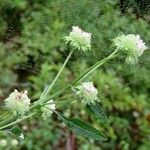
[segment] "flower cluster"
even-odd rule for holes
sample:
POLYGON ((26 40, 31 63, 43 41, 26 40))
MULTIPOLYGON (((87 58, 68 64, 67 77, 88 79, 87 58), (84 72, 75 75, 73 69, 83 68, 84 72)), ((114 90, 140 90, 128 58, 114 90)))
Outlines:
POLYGON ((46 105, 45 104, 42 108, 42 116, 44 120, 45 120, 51 116, 53 112, 54 110, 55 112, 56 106, 55 108, 55 104, 53 100, 51 100, 47 102, 46 105))
POLYGON ((72 30, 69 35, 70 36, 65 36, 64 38, 66 42, 67 43, 68 43, 73 47, 76 49, 84 51, 84 52, 91 49, 91 33, 88 33, 81 30, 82 29, 77 26, 73 26, 72 29, 72 30))
POLYGON ((117 37, 114 39, 114 43, 117 48, 117 49, 121 50, 125 55, 126 53, 127 59, 126 57, 126 62, 132 64, 136 63, 138 61, 138 57, 140 57, 147 48, 145 45, 145 44, 141 38, 140 39, 140 35, 128 34, 129 35, 124 35, 117 37))
POLYGON ((98 95, 97 97, 98 93, 98 90, 94 87, 93 82, 86 82, 82 83, 79 87, 78 85, 76 89, 77 89, 76 93, 77 91, 77 95, 79 95, 82 99, 83 104, 87 105, 85 104, 91 104, 89 103, 95 104, 96 101, 98 101, 98 95))
POLYGON ((10 93, 9 97, 4 100, 5 101, 5 105, 7 109, 13 111, 14 114, 24 115, 27 111, 29 111, 30 100, 27 95, 29 93, 26 91, 19 92, 16 90, 13 91, 15 92, 10 93))

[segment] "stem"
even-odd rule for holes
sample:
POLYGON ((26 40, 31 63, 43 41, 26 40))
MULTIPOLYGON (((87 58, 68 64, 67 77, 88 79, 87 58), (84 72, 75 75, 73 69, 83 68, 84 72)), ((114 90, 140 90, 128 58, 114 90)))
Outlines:
POLYGON ((47 95, 51 90, 57 80, 61 74, 63 70, 70 58, 74 50, 75 49, 71 50, 65 61, 63 65, 57 74, 53 81, 46 89, 47 90, 42 91, 44 92, 42 93, 40 99, 36 102, 38 103, 33 104, 30 108, 31 110, 35 108, 36 107, 41 104, 41 100, 42 102, 46 102, 45 101, 47 95))
MULTIPOLYGON (((88 76, 95 70, 105 63, 106 62, 116 57, 118 55, 116 53, 118 52, 117 48, 114 52, 107 57, 99 61, 93 65, 89 68, 82 74, 70 85, 68 85, 61 90, 56 93, 52 95, 51 95, 49 99, 55 98, 55 97, 60 95, 64 93, 64 91, 68 90, 71 86, 75 85, 77 82, 82 81, 88 76)), ((47 99, 44 100, 47 101, 47 99)))
POLYGON ((35 113, 32 113, 28 115, 23 118, 17 120, 8 124, 1 127, 0 126, 0 130, 2 130, 11 126, 24 120, 30 117, 35 115, 37 112, 33 112, 35 113))
POLYGON ((72 102, 76 100, 76 98, 73 99, 69 100, 71 99, 60 101, 56 101, 55 104, 63 104, 72 102))
POLYGON ((40 99, 42 99, 46 97, 46 96, 51 90, 54 85, 61 74, 63 70, 71 56, 74 50, 75 49, 71 50, 63 65, 60 69, 53 81, 48 87, 46 90, 46 91, 43 92, 40 99))
MULTIPOLYGON (((43 98, 43 102, 47 102, 50 98, 51 99, 55 98, 55 97, 60 95, 62 94, 72 86, 74 86, 77 82, 82 81, 88 76, 95 70, 105 63, 106 62, 116 57, 117 55, 115 54, 119 51, 117 49, 107 57, 101 60, 100 60, 89 68, 82 74, 70 85, 68 85, 61 90, 55 93, 49 97, 49 99, 43 98)), ((31 108, 32 109, 33 109, 39 105, 39 103, 36 103, 32 105, 31 108)), ((69 59, 70 58, 66 59, 67 61, 64 62, 65 65, 69 59)), ((62 71, 65 66, 64 64, 62 67, 62 71)), ((51 84, 49 88, 50 90, 51 88, 51 84)), ((57 79, 59 76, 57 77, 56 75, 57 79)), ((60 70, 59 72, 61 73, 60 70)), ((69 55, 67 56, 69 57, 69 55)))
POLYGON ((116 55, 115 54, 117 50, 114 51, 114 52, 107 57, 99 61, 92 66, 88 69, 86 70, 88 71, 86 71, 75 80, 72 84, 73 85, 75 85, 77 82, 82 81, 88 76, 95 70, 105 63, 107 61, 114 58, 116 55))
POLYGON ((65 99, 69 97, 73 96, 73 94, 67 94, 69 95, 65 95, 61 97, 57 98, 57 100, 61 100, 62 101, 61 99, 65 99))

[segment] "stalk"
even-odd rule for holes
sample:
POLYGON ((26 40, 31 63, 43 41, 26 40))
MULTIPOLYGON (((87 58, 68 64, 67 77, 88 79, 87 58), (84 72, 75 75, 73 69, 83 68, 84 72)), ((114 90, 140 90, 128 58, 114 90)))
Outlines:
MULTIPOLYGON (((49 99, 55 98, 56 97, 62 94, 67 90, 69 90, 69 88, 73 86, 79 82, 81 82, 94 71, 108 61, 118 56, 117 54, 118 50, 116 49, 114 52, 107 57, 101 60, 100 60, 89 68, 82 74, 73 82, 69 85, 68 85, 61 90, 56 93, 52 95, 51 95, 49 99)), ((43 101, 45 102, 48 100, 46 99, 43 101)))
POLYGON ((53 81, 46 89, 46 91, 44 90, 40 98, 40 100, 41 100, 47 96, 47 95, 51 90, 55 84, 61 74, 63 70, 70 58, 74 50, 75 49, 71 50, 63 65, 60 69, 53 81))
POLYGON ((31 106, 30 109, 31 110, 35 108, 41 104, 41 103, 46 102, 45 100, 47 95, 51 90, 58 79, 61 74, 63 70, 70 58, 74 50, 75 49, 71 50, 64 63, 57 74, 53 81, 46 89, 46 91, 45 89, 41 95, 40 99, 31 106))
POLYGON ((0 130, 2 130, 11 126, 24 120, 31 117, 32 116, 33 116, 38 112, 33 112, 35 113, 32 113, 26 116, 25 117, 12 122, 1 127, 0 126, 0 130))

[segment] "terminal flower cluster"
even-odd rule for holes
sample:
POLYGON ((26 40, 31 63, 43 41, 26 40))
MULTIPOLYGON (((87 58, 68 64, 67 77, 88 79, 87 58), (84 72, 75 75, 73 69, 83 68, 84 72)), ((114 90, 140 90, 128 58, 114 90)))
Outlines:
POLYGON ((137 63, 138 59, 138 57, 140 57, 147 48, 145 44, 138 34, 137 35, 133 34, 129 34, 127 35, 123 35, 119 36, 114 39, 114 43, 117 48, 117 49, 121 50, 122 53, 126 55, 126 62, 130 64, 132 64, 137 63))
POLYGON ((65 36, 64 38, 67 44, 68 42, 70 45, 71 46, 75 48, 76 49, 84 51, 84 52, 90 50, 91 48, 91 33, 85 32, 78 27, 78 26, 74 26, 73 25, 72 30, 69 35, 70 36, 65 36))

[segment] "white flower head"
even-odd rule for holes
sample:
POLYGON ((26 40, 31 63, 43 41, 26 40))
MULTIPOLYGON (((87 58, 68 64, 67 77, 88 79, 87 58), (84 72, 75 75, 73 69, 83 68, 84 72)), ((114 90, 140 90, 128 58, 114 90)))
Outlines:
POLYGON ((77 88, 77 93, 82 99, 83 104, 86 104, 84 105, 89 104, 91 104, 89 103, 95 104, 96 101, 98 101, 98 95, 97 97, 98 93, 98 90, 94 87, 93 82, 85 82, 83 83, 79 86, 77 88))
POLYGON ((117 48, 117 49, 121 50, 125 55, 126 53, 127 59, 126 57, 126 62, 129 63, 133 64, 137 62, 138 61, 138 57, 140 57, 147 48, 145 44, 138 34, 137 35, 133 34, 127 34, 129 35, 124 35, 117 37, 114 39, 114 43, 117 48))
POLYGON ((64 38, 66 42, 67 43, 68 43, 73 47, 76 49, 84 51, 84 52, 90 50, 91 48, 91 33, 84 32, 82 29, 77 26, 73 26, 72 29, 72 30, 69 35, 70 36, 65 36, 64 38))
POLYGON ((42 116, 44 120, 45 120, 50 117, 53 113, 54 110, 55 112, 56 106, 53 100, 51 100, 47 102, 46 105, 42 107, 42 116))
POLYGON ((13 92, 9 95, 10 96, 3 101, 5 101, 5 105, 7 109, 13 111, 14 114, 18 114, 23 115, 28 111, 29 111, 30 100, 27 95, 28 92, 26 91, 18 92, 17 90, 13 90, 15 91, 13 92))

